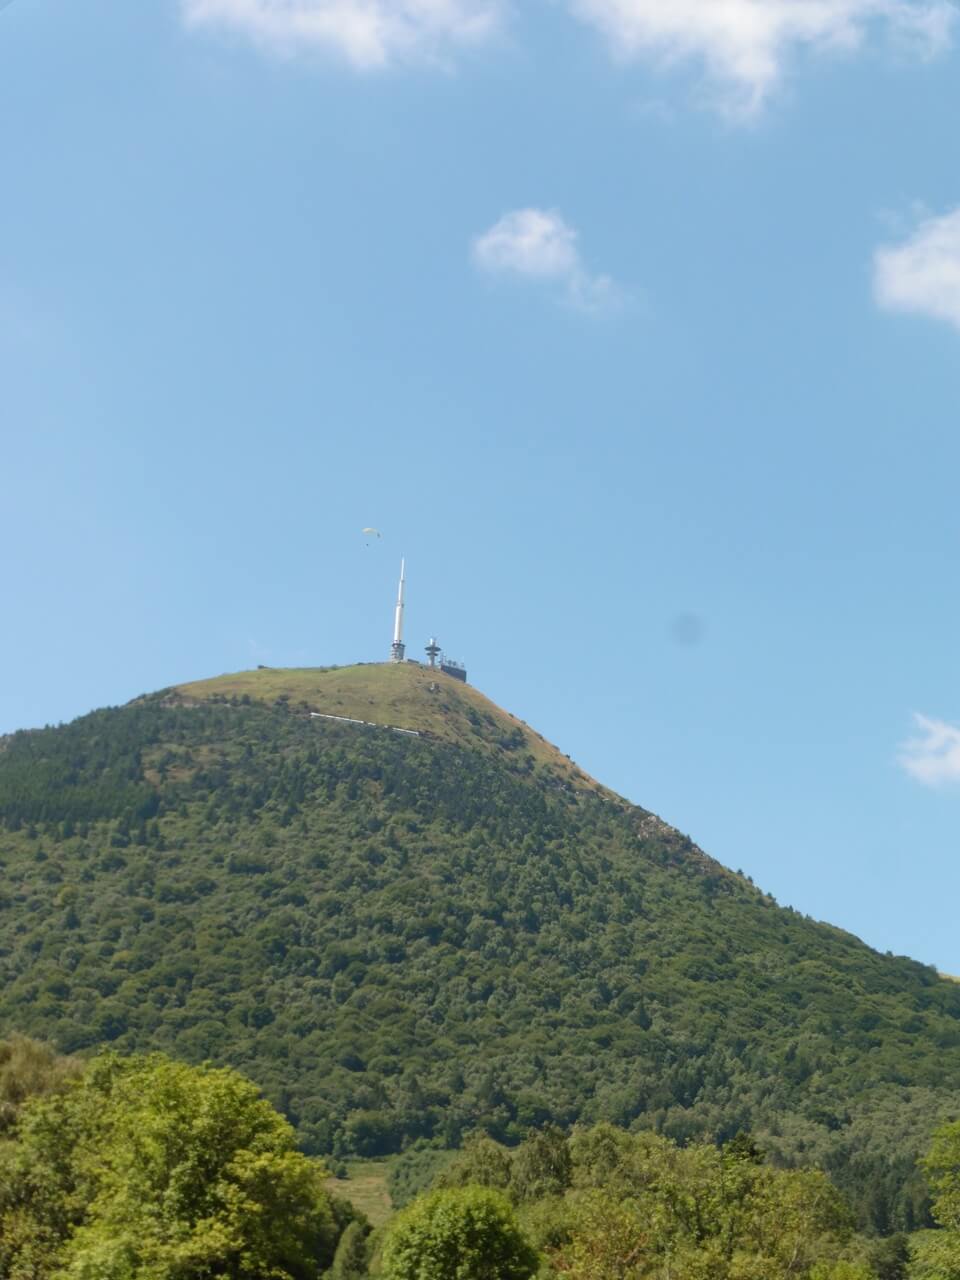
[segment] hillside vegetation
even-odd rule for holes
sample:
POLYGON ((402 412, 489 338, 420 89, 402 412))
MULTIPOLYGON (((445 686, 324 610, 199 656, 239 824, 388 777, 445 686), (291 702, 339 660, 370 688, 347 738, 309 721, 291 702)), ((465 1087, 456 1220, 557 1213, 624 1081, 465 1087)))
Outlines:
MULTIPOLYGON (((241 1280, 316 1280, 334 1263, 344 1230, 364 1231, 366 1224, 350 1205, 325 1190, 326 1168, 296 1150, 294 1132, 249 1082, 227 1068, 191 1067, 157 1055, 143 1057, 103 1054, 78 1073, 66 1062, 60 1078, 33 1092, 29 1073, 7 1070, 28 1087, 0 1150, 0 1276, 5 1280, 204 1280, 217 1276, 241 1280)), ((0 1059, 8 1049, 23 1056, 24 1039, 10 1045, 0 1042, 0 1059)), ((32 1045, 33 1058, 44 1058, 44 1046, 32 1045)))
POLYGON ((456 1154, 416 1147, 392 1161, 391 1185, 406 1185, 402 1204, 392 1213, 382 1186, 387 1162, 365 1162, 350 1181, 329 1180, 325 1164, 296 1150, 293 1131, 250 1082, 228 1068, 183 1065, 161 1054, 121 1056, 108 1050, 86 1061, 59 1058, 46 1046, 19 1036, 0 1044, 3 1090, 15 1098, 0 1144, 0 1276, 5 1280, 419 1280, 797 1280, 953 1280, 960 1265, 960 1123, 941 1127, 921 1163, 932 1187, 936 1229, 878 1239, 856 1231, 849 1203, 820 1169, 776 1169, 744 1133, 723 1144, 679 1144, 645 1131, 631 1133, 606 1123, 564 1131, 550 1124, 533 1129, 512 1149, 474 1133, 456 1154))
POLYGON ((354 718, 382 726, 412 730, 437 740, 488 754, 517 751, 578 787, 600 792, 604 790, 540 735, 471 686, 414 662, 402 664, 370 664, 322 669, 257 669, 177 686, 168 692, 167 703, 185 705, 230 699, 289 705, 293 710, 354 718))
POLYGON ((294 1124, 309 1152, 383 1156, 421 1139, 451 1148, 474 1126, 514 1143, 533 1125, 600 1122, 653 1129, 682 1142, 702 1134, 720 1142, 747 1128, 779 1163, 823 1162, 852 1197, 860 1219, 883 1231, 925 1221, 925 1191, 913 1163, 936 1124, 960 1111, 960 987, 914 961, 877 954, 848 934, 784 909, 647 812, 608 795, 535 734, 469 688, 415 667, 372 666, 322 672, 255 672, 170 690, 54 728, 10 736, 0 749, 0 1026, 45 1037, 64 1051, 162 1049, 181 1059, 232 1064, 257 1081, 294 1124), (420 730, 420 738, 311 717, 310 708, 420 730))

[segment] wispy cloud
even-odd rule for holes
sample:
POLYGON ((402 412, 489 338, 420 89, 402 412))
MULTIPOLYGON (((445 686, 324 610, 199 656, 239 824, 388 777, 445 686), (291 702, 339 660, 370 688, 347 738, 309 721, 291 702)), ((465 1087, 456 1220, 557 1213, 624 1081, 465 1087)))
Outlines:
POLYGON ((943 216, 924 219, 910 237, 898 245, 883 246, 876 252, 874 260, 874 289, 877 303, 886 309, 924 314, 960 327, 960 208, 943 216))
POLYGON ((489 35, 498 19, 498 0, 180 0, 187 25, 235 32, 277 53, 289 55, 312 50, 333 50, 359 69, 375 69, 409 59, 443 60, 454 47, 477 42, 489 35))
MULTIPOLYGON (((957 13, 952 0, 564 0, 575 18, 603 33, 614 57, 626 61, 646 59, 670 65, 690 63, 701 67, 719 105, 730 114, 748 116, 760 110, 778 84, 792 55, 802 50, 848 52, 860 48, 875 31, 883 29, 924 57, 949 46, 957 13)), ((359 69, 374 69, 413 59, 445 63, 458 48, 483 41, 495 30, 512 0, 179 0, 187 25, 235 32, 272 51, 289 55, 317 49, 333 49, 359 69)))
POLYGON ((614 54, 621 59, 655 58, 669 64, 692 62, 700 64, 718 94, 718 101, 728 112, 750 115, 762 107, 780 80, 791 53, 802 49, 851 51, 862 45, 874 27, 885 26, 926 56, 948 46, 956 13, 949 0, 569 0, 573 13, 605 35, 614 54))
POLYGON ((914 720, 918 734, 902 744, 898 758, 901 765, 908 774, 925 785, 935 786, 947 783, 960 782, 960 727, 915 713, 914 720))
POLYGON ((609 276, 593 274, 584 266, 577 243, 578 233, 556 211, 525 208, 506 213, 491 227, 473 240, 471 250, 473 261, 478 268, 487 273, 524 278, 558 286, 565 300, 583 310, 598 311, 616 304, 620 299, 619 291, 609 276))

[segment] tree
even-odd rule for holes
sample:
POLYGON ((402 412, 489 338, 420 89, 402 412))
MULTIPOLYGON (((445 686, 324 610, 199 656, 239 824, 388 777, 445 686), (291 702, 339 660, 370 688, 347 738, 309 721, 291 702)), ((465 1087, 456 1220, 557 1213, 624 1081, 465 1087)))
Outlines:
POLYGON ((346 1228, 339 1242, 330 1274, 330 1280, 360 1280, 367 1275, 367 1242, 364 1227, 357 1221, 352 1221, 346 1228))
POLYGON ((528 1280, 537 1270, 540 1259, 521 1231, 511 1206, 502 1194, 489 1188, 465 1187, 458 1189, 440 1190, 418 1200, 398 1215, 388 1230, 382 1256, 383 1280, 528 1280))
POLYGON ((81 1065, 78 1060, 60 1056, 51 1047, 25 1036, 14 1034, 0 1043, 0 1135, 6 1135, 14 1126, 20 1109, 28 1099, 63 1089, 80 1071, 81 1065))
POLYGON ((44 1275, 54 1271, 65 1280, 189 1280, 228 1274, 232 1280, 313 1280, 332 1261, 337 1231, 324 1186, 325 1169, 296 1150, 292 1128, 259 1095, 256 1087, 232 1071, 190 1067, 159 1056, 125 1059, 106 1054, 93 1062, 75 1085, 60 1095, 34 1100, 22 1110, 17 1141, 3 1151, 0 1175, 0 1274, 44 1275))
POLYGON ((918 1274, 936 1275, 943 1280, 956 1280, 960 1275, 960 1122, 953 1122, 938 1129, 928 1152, 921 1162, 932 1192, 932 1210, 934 1218, 944 1230, 930 1233, 918 1242, 915 1261, 918 1274))
POLYGON ((575 1280, 669 1280, 680 1275, 686 1280, 794 1280, 808 1275, 819 1266, 818 1280, 868 1280, 869 1269, 846 1261, 851 1219, 841 1195, 820 1171, 779 1171, 758 1163, 758 1154, 741 1143, 723 1150, 698 1143, 682 1149, 655 1134, 626 1134, 604 1125, 576 1133, 572 1142, 576 1191, 569 1200, 570 1214, 554 1244, 543 1241, 556 1271, 575 1280))
POLYGON ((581 1195, 576 1206, 574 1219, 562 1245, 551 1252, 551 1262, 556 1273, 574 1280, 640 1280, 651 1273, 650 1240, 634 1205, 591 1190, 581 1195))
POLYGON ((479 1186, 502 1189, 509 1187, 512 1174, 512 1158, 503 1147, 482 1133, 474 1133, 467 1139, 462 1150, 441 1173, 436 1184, 439 1188, 453 1188, 467 1186, 479 1186))
POLYGON ((841 1259, 830 1263, 818 1263, 809 1271, 809 1280, 876 1280, 875 1273, 867 1263, 841 1259))
POLYGON ((548 1124, 543 1129, 531 1131, 513 1156, 510 1185, 511 1192, 517 1201, 529 1201, 562 1194, 572 1183, 572 1161, 566 1138, 558 1127, 548 1124))
POLYGON ((877 1280, 906 1280, 910 1259, 909 1243, 906 1235, 898 1233, 891 1236, 873 1241, 869 1250, 869 1260, 870 1266, 877 1280))
POLYGON ((943 1126, 936 1131, 929 1151, 921 1162, 928 1179, 933 1196, 933 1215, 940 1225, 950 1231, 960 1232, 960 1120, 943 1126))

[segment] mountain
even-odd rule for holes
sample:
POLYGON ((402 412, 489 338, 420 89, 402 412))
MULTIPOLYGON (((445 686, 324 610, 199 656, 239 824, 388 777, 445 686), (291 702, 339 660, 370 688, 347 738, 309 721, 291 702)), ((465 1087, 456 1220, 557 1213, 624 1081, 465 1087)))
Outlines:
POLYGON ((0 1026, 47 1038, 64 1051, 160 1048, 182 1058, 230 1063, 247 1072, 294 1121, 308 1150, 378 1155, 424 1137, 451 1146, 476 1125, 509 1142, 545 1119, 651 1126, 679 1140, 729 1137, 744 1128, 782 1163, 821 1161, 852 1193, 863 1219, 881 1231, 922 1221, 924 1190, 913 1173, 913 1158, 938 1120, 960 1113, 960 985, 911 960, 876 953, 848 933, 787 910, 650 813, 605 790, 535 732, 464 683, 414 664, 252 671, 171 688, 57 727, 17 733, 0 742, 0 1026))

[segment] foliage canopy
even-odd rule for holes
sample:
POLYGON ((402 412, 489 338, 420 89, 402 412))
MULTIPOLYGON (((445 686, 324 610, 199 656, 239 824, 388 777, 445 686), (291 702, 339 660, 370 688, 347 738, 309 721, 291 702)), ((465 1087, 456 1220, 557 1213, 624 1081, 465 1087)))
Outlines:
POLYGON ((60 1280, 197 1280, 221 1274, 236 1280, 314 1280, 332 1260, 338 1234, 321 1165, 295 1150, 293 1131, 249 1082, 230 1070, 188 1066, 157 1055, 124 1059, 110 1053, 95 1060, 65 1091, 29 1100, 21 1110, 14 1140, 0 1147, 0 1275, 12 1279, 55 1276, 60 1280))
POLYGON ((509 1201, 501 1194, 489 1188, 465 1187, 437 1191, 416 1201, 398 1215, 389 1228, 383 1250, 382 1273, 384 1280, 528 1280, 538 1270, 539 1260, 536 1252, 523 1235, 509 1201))

